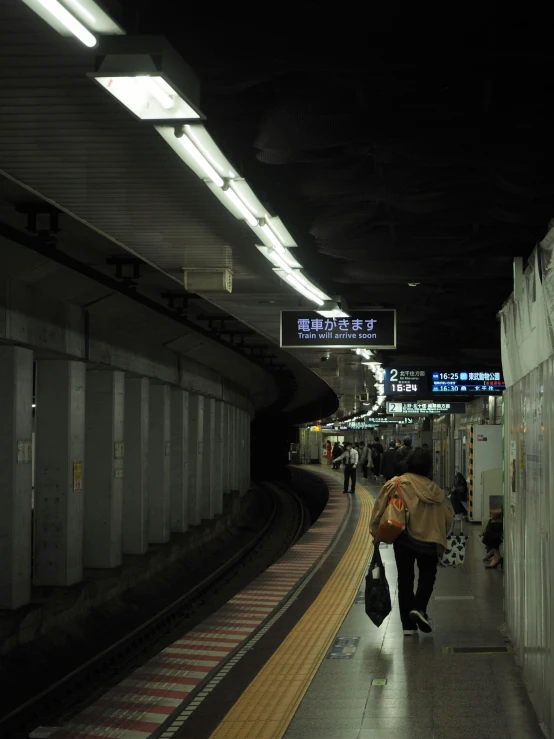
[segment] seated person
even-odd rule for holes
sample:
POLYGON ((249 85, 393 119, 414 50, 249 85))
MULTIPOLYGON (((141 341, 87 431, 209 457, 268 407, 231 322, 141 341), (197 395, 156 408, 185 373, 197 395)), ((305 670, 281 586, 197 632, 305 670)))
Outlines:
POLYGON ((500 512, 500 515, 489 520, 482 537, 483 543, 487 549, 487 554, 483 561, 490 563, 486 565, 486 569, 493 569, 500 565, 503 567, 503 558, 500 553, 500 548, 503 541, 503 521, 500 512))
POLYGON ((459 472, 455 475, 451 490, 450 498, 456 519, 467 519, 467 510, 463 504, 468 498, 468 490, 467 483, 463 475, 459 472))

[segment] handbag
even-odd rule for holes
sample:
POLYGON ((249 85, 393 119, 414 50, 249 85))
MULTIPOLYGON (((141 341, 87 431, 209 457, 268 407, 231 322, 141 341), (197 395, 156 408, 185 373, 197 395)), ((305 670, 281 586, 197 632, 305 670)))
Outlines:
POLYGON ((375 541, 376 544, 381 543, 393 544, 402 533, 407 528, 408 518, 408 512, 401 493, 401 482, 399 476, 396 479, 396 489, 390 496, 388 504, 381 518, 375 541))
POLYGON ((366 578, 365 603, 365 610, 367 615, 378 628, 390 613, 392 609, 389 586, 386 578, 385 569, 380 554, 378 545, 375 545, 373 554, 366 578))
POLYGON ((446 548, 439 561, 441 566, 446 567, 457 567, 463 565, 465 560, 466 547, 469 537, 463 534, 463 521, 460 519, 460 534, 454 534, 455 521, 453 521, 450 532, 447 536, 446 548))

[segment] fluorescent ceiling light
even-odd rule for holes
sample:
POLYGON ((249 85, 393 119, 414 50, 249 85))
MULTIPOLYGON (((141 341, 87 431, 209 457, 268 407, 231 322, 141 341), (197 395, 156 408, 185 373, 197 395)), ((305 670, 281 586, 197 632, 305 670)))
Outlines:
POLYGON ((275 267, 283 269, 285 272, 290 271, 293 269, 301 269, 301 266, 288 250, 281 254, 271 247, 257 245, 257 249, 271 262, 273 263, 275 267))
POLYGON ((279 217, 266 217, 266 222, 282 244, 286 247, 296 247, 297 245, 279 217))
POLYGON ((297 279, 299 274, 302 274, 296 270, 292 272, 276 269, 275 271, 279 276, 290 284, 295 290, 308 299, 318 305, 322 305, 324 301, 323 301, 297 279))
POLYGON ((113 75, 107 76, 93 75, 93 78, 141 120, 172 120, 199 119, 200 115, 187 101, 183 99, 171 85, 160 75, 131 75, 125 76, 113 75))
POLYGON ((313 302, 319 305, 321 305, 323 301, 317 296, 309 290, 297 280, 295 274, 286 274, 284 279, 300 293, 313 302))
POLYGON ((183 134, 177 141, 187 153, 196 163, 204 175, 204 179, 207 179, 211 181, 219 187, 223 187, 224 181, 187 135, 183 134))
POLYGON ((55 0, 54 3, 42 0, 22 0, 27 5, 53 28, 64 36, 71 36, 76 35, 62 21, 60 15, 54 15, 54 6, 60 5, 68 11, 89 31, 104 36, 122 36, 126 32, 93 0, 55 0))
MULTIPOLYGON (((202 124, 187 124, 183 127, 185 132, 205 158, 223 179, 235 179, 239 176, 225 157, 208 132, 202 124)), ((247 206, 251 210, 249 202, 240 192, 236 191, 236 193, 247 206)))
POLYGON ((38 14, 50 25, 56 30, 63 35, 73 35, 87 47, 92 48, 96 46, 98 40, 88 28, 58 0, 23 0, 24 3, 38 14))
POLYGON ((297 278, 303 285, 320 299, 323 303, 330 300, 330 298, 318 288, 309 281, 302 273, 298 273, 297 278))
POLYGON ((348 318, 349 314, 343 311, 337 307, 336 309, 326 310, 318 310, 317 313, 322 316, 326 318, 348 318))
POLYGON ((262 221, 258 226, 257 230, 265 244, 274 248, 278 253, 282 254, 285 252, 285 248, 273 231, 269 227, 266 223, 262 221))
POLYGON ((258 225, 258 221, 247 207, 237 195, 230 187, 229 185, 225 185, 222 191, 224 195, 247 222, 250 226, 254 227, 258 225))
POLYGON ((256 218, 261 219, 266 216, 266 211, 265 209, 251 188, 245 180, 237 177, 232 179, 230 185, 232 189, 246 206, 249 210, 256 218))

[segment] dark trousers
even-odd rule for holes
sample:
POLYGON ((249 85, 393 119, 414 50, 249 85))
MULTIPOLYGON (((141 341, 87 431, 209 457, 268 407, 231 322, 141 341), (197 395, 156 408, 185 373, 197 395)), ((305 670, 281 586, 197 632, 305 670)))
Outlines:
POLYGON ((356 480, 356 466, 352 465, 345 465, 344 474, 344 492, 348 492, 349 482, 351 480, 351 492, 355 492, 356 480))
POLYGON ((455 514, 467 515, 467 511, 465 507, 462 503, 459 496, 456 492, 451 492, 451 501, 453 509, 455 514))
POLYGON ((364 478, 366 478, 367 480, 368 474, 368 461, 365 461, 362 465, 363 474, 364 478))
POLYGON ((438 562, 437 554, 420 554, 396 543, 394 549, 398 572, 398 591, 399 607, 403 628, 409 629, 414 627, 409 615, 412 610, 417 610, 425 614, 432 594, 436 577, 438 562), (414 595, 414 583, 415 577, 414 566, 417 560, 419 575, 417 590, 414 595))

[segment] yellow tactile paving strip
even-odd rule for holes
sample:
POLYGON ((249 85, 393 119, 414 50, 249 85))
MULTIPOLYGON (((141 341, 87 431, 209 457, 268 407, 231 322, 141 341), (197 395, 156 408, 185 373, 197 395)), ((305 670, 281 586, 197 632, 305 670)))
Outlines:
POLYGON ((278 739, 282 737, 355 599, 368 566, 372 549, 370 545, 369 522, 374 500, 363 487, 357 486, 356 490, 360 501, 360 515, 354 534, 346 551, 334 572, 314 602, 251 683, 212 735, 210 739, 278 739))

